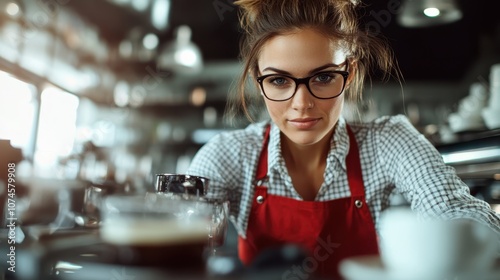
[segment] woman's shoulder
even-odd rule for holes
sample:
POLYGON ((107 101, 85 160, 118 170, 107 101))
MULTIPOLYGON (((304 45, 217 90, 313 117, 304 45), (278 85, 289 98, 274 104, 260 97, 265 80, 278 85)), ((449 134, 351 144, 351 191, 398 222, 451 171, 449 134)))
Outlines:
POLYGON ((375 128, 393 128, 401 126, 403 127, 412 126, 409 120, 405 115, 399 114, 397 115, 387 115, 378 117, 369 122, 365 123, 370 127, 375 128))
POLYGON ((417 131, 406 116, 399 114, 400 115, 382 116, 378 117, 370 121, 358 123, 350 124, 353 128, 361 133, 370 133, 383 134, 388 133, 409 132, 413 133, 417 131))
POLYGON ((405 115, 393 115, 391 116, 381 116, 367 122, 355 123, 349 125, 352 127, 358 141, 367 141, 379 143, 392 144, 400 143, 408 141, 421 141, 419 139, 423 136, 411 123, 405 115))

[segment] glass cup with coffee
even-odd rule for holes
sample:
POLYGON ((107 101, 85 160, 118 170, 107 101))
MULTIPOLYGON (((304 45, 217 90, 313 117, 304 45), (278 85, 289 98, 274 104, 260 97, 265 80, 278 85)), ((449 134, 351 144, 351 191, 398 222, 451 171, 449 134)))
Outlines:
POLYGON ((101 206, 103 217, 100 233, 102 240, 116 250, 115 263, 159 268, 175 271, 187 269, 192 272, 203 270, 205 265, 203 255, 206 246, 212 218, 210 205, 187 200, 174 199, 165 195, 153 193, 138 195, 114 195, 106 197, 101 206))
POLYGON ((209 211, 211 214, 207 246, 207 253, 210 255, 215 253, 216 249, 224 244, 228 225, 229 207, 229 200, 217 199, 207 197, 209 187, 210 179, 205 177, 187 174, 182 174, 162 173, 156 175, 155 186, 155 193, 163 195, 172 199, 181 200, 185 200, 204 205, 210 209, 209 211))

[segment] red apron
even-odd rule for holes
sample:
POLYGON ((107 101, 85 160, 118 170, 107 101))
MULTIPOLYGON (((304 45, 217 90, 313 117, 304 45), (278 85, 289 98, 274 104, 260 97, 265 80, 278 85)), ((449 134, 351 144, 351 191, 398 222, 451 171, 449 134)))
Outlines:
MULTIPOLYGON (((322 202, 314 201, 304 201, 268 194, 266 187, 256 183, 254 196, 246 233, 246 239, 239 236, 238 245, 239 257, 244 264, 249 265, 252 261, 263 249, 291 243, 301 245, 309 253, 309 257, 305 259, 300 268, 292 268, 284 273, 283 279, 306 279, 305 276, 311 275, 333 279, 339 278, 338 265, 342 259, 353 256, 378 254, 377 236, 371 215, 366 203, 358 147, 352 131, 347 127, 350 144, 350 148, 346 159, 347 173, 351 197, 322 202)), ((267 149, 270 127, 266 132, 257 170, 256 182, 261 182, 267 178, 267 149)))

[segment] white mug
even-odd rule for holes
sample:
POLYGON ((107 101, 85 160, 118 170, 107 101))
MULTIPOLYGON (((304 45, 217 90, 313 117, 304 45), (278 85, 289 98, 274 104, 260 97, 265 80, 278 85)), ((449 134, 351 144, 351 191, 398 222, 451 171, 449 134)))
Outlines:
POLYGON ((450 221, 417 219, 416 215, 408 208, 398 208, 385 210, 381 215, 380 234, 380 250, 382 262, 393 279, 453 279, 458 276, 471 275, 488 272, 492 269, 498 249, 498 237, 491 229, 476 222, 467 220, 454 220, 450 221))

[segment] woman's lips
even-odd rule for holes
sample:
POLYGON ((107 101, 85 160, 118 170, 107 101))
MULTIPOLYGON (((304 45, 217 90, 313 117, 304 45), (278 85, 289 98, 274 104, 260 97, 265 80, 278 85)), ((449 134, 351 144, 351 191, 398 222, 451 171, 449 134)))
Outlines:
POLYGON ((319 121, 321 119, 315 118, 297 118, 299 119, 295 119, 289 120, 289 123, 299 129, 309 129, 316 125, 319 121))

